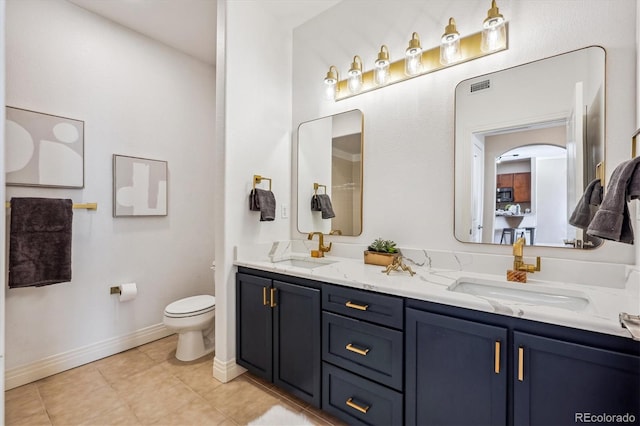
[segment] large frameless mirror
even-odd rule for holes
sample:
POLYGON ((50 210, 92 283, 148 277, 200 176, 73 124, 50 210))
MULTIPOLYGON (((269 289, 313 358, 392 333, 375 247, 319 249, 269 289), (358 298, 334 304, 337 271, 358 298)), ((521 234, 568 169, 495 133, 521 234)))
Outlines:
POLYGON ((298 129, 297 219, 298 229, 302 233, 319 232, 348 236, 359 236, 362 231, 362 164, 363 142, 363 114, 358 109, 302 123, 298 129), (312 207, 312 199, 318 195, 326 195, 330 202, 333 217, 324 211, 312 207))
POLYGON ((459 241, 473 243, 512 244, 516 238, 524 237, 527 245, 579 248, 596 248, 602 241, 569 224, 568 220, 588 184, 599 174, 604 175, 605 139, 605 50, 600 47, 589 47, 512 68, 462 81, 456 88, 455 99, 455 208, 454 235, 459 241))

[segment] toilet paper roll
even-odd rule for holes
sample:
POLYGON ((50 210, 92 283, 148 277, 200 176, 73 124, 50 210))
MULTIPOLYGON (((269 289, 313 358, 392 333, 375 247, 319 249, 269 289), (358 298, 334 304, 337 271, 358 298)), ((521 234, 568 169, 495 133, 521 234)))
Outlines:
POLYGON ((134 299, 137 295, 137 287, 136 283, 127 283, 119 285, 120 291, 119 302, 125 302, 134 299))

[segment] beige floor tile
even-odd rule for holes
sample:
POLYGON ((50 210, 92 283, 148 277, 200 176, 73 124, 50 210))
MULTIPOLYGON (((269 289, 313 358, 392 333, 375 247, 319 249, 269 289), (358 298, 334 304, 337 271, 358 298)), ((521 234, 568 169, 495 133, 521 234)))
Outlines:
POLYGON ((189 371, 199 367, 205 365, 209 368, 212 373, 213 369, 213 361, 214 357, 212 353, 204 356, 193 361, 186 362, 178 360, 174 356, 168 359, 161 363, 164 367, 174 375, 178 376, 181 373, 185 371, 189 371))
POLYGON ((144 353, 156 362, 163 362, 175 358, 175 353, 177 345, 177 334, 175 334, 170 336, 138 347, 138 350, 144 353))
POLYGON ((219 387, 224 386, 224 384, 213 377, 212 372, 212 366, 209 362, 198 366, 184 369, 176 372, 175 376, 181 380, 186 385, 201 396, 204 397, 214 392, 219 387))
POLYGON ((279 399, 262 387, 247 379, 240 377, 224 385, 216 388, 215 392, 204 396, 212 405, 237 423, 241 424, 245 424, 261 415, 271 407, 279 403, 279 399))
POLYGON ((88 364, 83 366, 72 369, 41 380, 37 382, 38 389, 43 398, 50 397, 65 391, 75 390, 81 393, 89 393, 101 387, 108 386, 108 383, 93 364, 88 364))
POLYGON ((144 424, 148 424, 161 419, 166 418, 189 403, 200 397, 176 377, 171 376, 154 387, 145 387, 138 389, 132 394, 122 395, 129 405, 138 419, 144 424))
POLYGON ((89 423, 90 419, 98 418, 107 415, 114 410, 121 408, 125 403, 110 386, 103 386, 90 392, 86 392, 70 387, 55 395, 43 396, 43 401, 50 418, 53 425, 74 425, 82 423, 89 423))
POLYGON ((18 425, 39 424, 37 425, 51 424, 43 403, 38 393, 37 385, 27 385, 5 392, 5 420, 8 425, 18 425))
POLYGON ((239 426, 238 423, 235 422, 231 419, 227 418, 224 422, 221 423, 217 426, 239 426))
POLYGON ((222 413, 214 408, 205 400, 199 397, 166 417, 150 423, 154 425, 166 425, 170 426, 179 425, 217 426, 225 422, 226 418, 222 413))
POLYGON ((138 426, 142 425, 128 405, 123 404, 105 413, 82 422, 78 423, 77 426, 138 426))
POLYGON ((15 388, 14 388, 5 392, 5 402, 10 401, 13 399, 19 398, 32 397, 39 398, 38 391, 36 383, 31 383, 15 388))
POLYGON ((111 385, 121 397, 130 396, 136 398, 156 389, 173 376, 160 365, 155 365, 155 366, 127 377, 117 378, 111 385))
POLYGON ((98 361, 96 363, 96 367, 110 384, 127 377, 148 369, 156 365, 156 362, 146 354, 136 349, 132 349, 98 361))

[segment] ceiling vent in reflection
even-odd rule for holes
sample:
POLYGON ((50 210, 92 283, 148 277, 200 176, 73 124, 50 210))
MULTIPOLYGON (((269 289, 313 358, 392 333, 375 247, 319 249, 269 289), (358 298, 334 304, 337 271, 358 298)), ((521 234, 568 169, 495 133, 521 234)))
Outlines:
POLYGON ((477 82, 470 85, 470 93, 474 93, 479 91, 488 89, 491 87, 490 80, 482 80, 484 81, 477 82))

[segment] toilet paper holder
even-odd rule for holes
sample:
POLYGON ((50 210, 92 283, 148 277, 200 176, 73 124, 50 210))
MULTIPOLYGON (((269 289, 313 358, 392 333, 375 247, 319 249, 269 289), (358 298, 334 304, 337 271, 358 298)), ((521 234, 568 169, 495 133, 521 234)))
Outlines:
POLYGON ((117 294, 121 294, 121 290, 119 286, 113 286, 111 287, 110 288, 110 295, 117 294))

